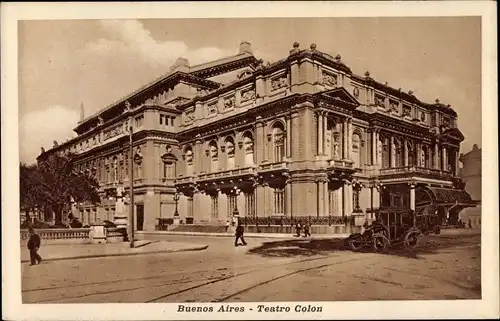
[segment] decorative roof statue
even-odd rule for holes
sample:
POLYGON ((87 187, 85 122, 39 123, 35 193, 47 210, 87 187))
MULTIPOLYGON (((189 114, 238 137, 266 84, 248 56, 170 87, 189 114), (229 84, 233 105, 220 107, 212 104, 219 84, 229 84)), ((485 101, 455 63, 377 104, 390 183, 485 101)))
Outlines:
POLYGON ((291 55, 296 54, 300 52, 299 48, 300 44, 298 42, 294 42, 293 45, 293 49, 290 50, 289 54, 291 55))
POLYGON ((413 95, 415 93, 411 90, 409 90, 408 93, 409 95, 413 95))
POLYGON ((41 149, 41 154, 45 153, 45 150, 42 146, 41 149))
POLYGON ((98 119, 98 125, 102 125, 104 123, 103 119, 101 115, 99 115, 97 119, 98 119))
POLYGON ((370 77, 370 72, 368 71, 366 71, 364 75, 366 76, 364 77, 368 77, 366 78, 370 77))
POLYGON ((53 140, 53 146, 54 148, 59 146, 58 142, 55 140, 53 140))
POLYGON ((316 51, 317 45, 314 43, 313 43, 310 45, 310 49, 314 51, 315 49, 316 51))
POLYGON ((338 53, 335 57, 335 61, 338 63, 342 62, 341 61, 341 55, 339 54, 338 53))
POLYGON ((124 111, 127 111, 131 109, 131 104, 128 100, 127 102, 126 100, 125 105, 124 111))

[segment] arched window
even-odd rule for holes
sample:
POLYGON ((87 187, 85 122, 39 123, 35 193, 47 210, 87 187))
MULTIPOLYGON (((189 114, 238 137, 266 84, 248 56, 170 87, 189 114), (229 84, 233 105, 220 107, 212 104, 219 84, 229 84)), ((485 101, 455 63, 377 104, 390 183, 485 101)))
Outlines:
POLYGON ((232 137, 227 137, 225 141, 226 152, 227 156, 227 169, 233 169, 235 166, 235 146, 234 141, 232 137))
POLYGON ((215 172, 219 170, 218 155, 218 147, 216 143, 217 142, 212 141, 209 145, 209 146, 210 168, 211 172, 215 172))
POLYGON ((355 132, 352 136, 352 155, 354 163, 354 167, 356 168, 360 168, 361 166, 361 139, 359 133, 355 132))
POLYGON ((274 157, 274 162, 282 162, 285 155, 285 145, 284 128, 282 124, 280 123, 276 123, 273 127, 273 132, 272 130, 273 135, 274 157))
POLYGON ((421 160, 421 166, 427 168, 429 167, 428 158, 428 149, 426 145, 422 145, 421 152, 421 156, 420 154, 421 160))
POLYGON ((254 163, 254 144, 252 134, 248 132, 246 132, 243 136, 244 149, 245 153, 245 166, 252 166, 254 163))
POLYGON ((395 139, 394 141, 395 155, 395 167, 400 167, 404 166, 403 153, 401 141, 399 139, 395 139))
POLYGON ((388 140, 388 138, 384 137, 382 139, 381 137, 382 153, 382 168, 389 168, 390 166, 390 154, 391 152, 388 140))
POLYGON ((408 141, 406 146, 407 150, 408 160, 408 166, 414 166, 416 165, 415 158, 415 153, 412 141, 408 141))
POLYGON ((193 173, 193 160, 194 162, 193 152, 191 147, 187 147, 185 151, 186 169, 186 176, 191 176, 193 173))

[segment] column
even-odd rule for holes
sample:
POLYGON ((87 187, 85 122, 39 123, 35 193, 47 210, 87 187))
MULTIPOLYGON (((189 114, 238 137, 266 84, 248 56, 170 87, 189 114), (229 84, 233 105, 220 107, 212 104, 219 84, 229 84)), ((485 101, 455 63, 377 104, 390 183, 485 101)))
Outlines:
POLYGON ((286 157, 289 158, 291 157, 291 121, 290 117, 287 116, 286 119, 286 157))
POLYGON ((443 146, 442 149, 442 170, 446 171, 447 169, 447 151, 446 147, 443 146))
POLYGON ((416 185, 412 184, 410 186, 410 208, 411 210, 415 210, 416 206, 415 205, 415 186, 416 185))
POLYGON ((456 149, 455 152, 455 176, 458 176, 459 174, 460 167, 459 166, 459 149, 456 149))
POLYGON ((351 158, 352 137, 352 119, 348 119, 347 126, 347 159, 351 160, 352 156, 351 158))
POLYGON ((291 181, 289 178, 285 183, 285 216, 290 217, 292 216, 292 202, 291 185, 291 181))
POLYGON ((323 183, 323 200, 324 206, 323 204, 324 211, 323 215, 326 216, 328 216, 330 211, 329 210, 329 193, 328 184, 328 180, 325 180, 323 183))
POLYGON ((256 188, 256 196, 255 200, 256 204, 256 217, 261 217, 265 216, 265 190, 264 186, 260 185, 259 184, 256 188))
POLYGON ((318 217, 323 215, 324 213, 323 191, 323 181, 320 179, 316 181, 317 187, 317 215, 318 217))
POLYGON ((348 140, 347 133, 348 127, 347 123, 348 119, 346 118, 345 117, 342 128, 343 129, 342 138, 342 145, 343 149, 342 154, 342 159, 348 159, 348 151, 347 146, 348 148, 347 138, 348 140))
POLYGON ((192 215, 193 214, 194 221, 199 220, 200 218, 202 206, 201 208, 201 198, 202 196, 200 191, 196 190, 195 190, 193 194, 192 201, 193 211, 192 215))
POLYGON ((255 142, 254 151, 256 154, 256 164, 259 165, 263 162, 264 158, 263 156, 264 146, 265 141, 264 140, 264 136, 263 123, 261 119, 263 117, 259 116, 258 116, 256 121, 256 125, 255 142))
POLYGON ((408 143, 406 137, 403 141, 404 158, 404 165, 405 167, 409 166, 408 155, 408 143))
POLYGON ((439 169, 440 165, 439 160, 439 149, 437 141, 434 145, 434 169, 439 169))
POLYGON ((338 216, 342 216, 344 212, 343 207, 343 186, 340 186, 335 192, 335 198, 336 196, 335 203, 336 208, 335 215, 338 216))
POLYGON ((343 188, 343 216, 348 216, 352 214, 352 186, 350 182, 346 181, 344 181, 343 188))
POLYGON ((195 161, 193 165, 194 165, 194 172, 199 173, 202 171, 202 160, 203 154, 201 140, 199 139, 197 139, 195 143, 195 148, 194 153, 195 161))
MULTIPOLYGON (((327 127, 328 121, 327 114, 328 113, 324 112, 323 117, 323 139, 322 137, 323 145, 323 153, 324 155, 328 154, 326 150, 325 138, 327 131, 327 127)), ((333 144, 333 141, 331 141, 331 144, 333 144)), ((332 139, 331 136, 330 139, 332 139)))
POLYGON ((371 164, 373 165, 377 165, 377 144, 377 140, 376 129, 372 129, 371 136, 372 134, 371 144, 372 142, 372 147, 371 152, 372 150, 371 160, 371 164))
POLYGON ((323 116, 321 111, 318 111, 317 114, 317 122, 318 120, 317 129, 317 154, 319 155, 323 155, 323 135, 324 137, 323 130, 323 116))
POLYGON ((390 138, 390 147, 389 145, 390 151, 390 167, 393 168, 395 167, 395 151, 394 140, 394 136, 391 135, 390 138))

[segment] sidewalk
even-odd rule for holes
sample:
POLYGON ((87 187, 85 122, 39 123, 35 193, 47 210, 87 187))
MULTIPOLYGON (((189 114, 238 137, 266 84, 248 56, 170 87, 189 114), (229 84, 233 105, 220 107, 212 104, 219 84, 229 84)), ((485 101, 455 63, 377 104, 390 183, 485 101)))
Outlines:
MULTIPOLYGON (((234 237, 234 232, 218 233, 189 232, 162 231, 142 231, 134 233, 138 236, 161 235, 168 235, 191 236, 201 236, 224 237, 234 237)), ((299 238, 294 234, 276 233, 245 233, 244 236, 246 238, 267 238, 290 239, 295 239, 299 238)), ((351 234, 315 234, 307 239, 318 239, 341 238, 347 238, 351 234)), ((304 238, 301 235, 300 239, 304 238)))
MULTIPOLYGON (((154 235, 167 235, 190 236, 199 236, 222 237, 234 237, 234 232, 218 233, 190 232, 162 231, 135 231, 136 235, 144 237, 154 235)), ((296 234, 274 233, 245 233, 244 236, 246 238, 266 238, 289 239, 297 239, 296 234)), ((474 229, 470 230, 464 229, 441 229, 441 235, 477 235, 481 234, 481 229, 474 229)), ((335 238, 339 239, 348 238, 351 234, 344 233, 342 234, 314 234, 307 239, 328 239, 335 238)), ((302 235, 300 238, 302 239, 302 235)))
MULTIPOLYGON (((51 261, 75 259, 121 256, 143 255, 157 253, 167 253, 187 251, 195 251, 207 249, 209 245, 204 245, 180 242, 154 241, 147 241, 139 240, 135 242, 135 248, 130 248, 129 242, 119 243, 97 244, 71 244, 49 245, 42 246, 39 251, 44 261, 51 261)), ((21 245, 21 263, 30 262, 29 253, 25 245, 21 245)))

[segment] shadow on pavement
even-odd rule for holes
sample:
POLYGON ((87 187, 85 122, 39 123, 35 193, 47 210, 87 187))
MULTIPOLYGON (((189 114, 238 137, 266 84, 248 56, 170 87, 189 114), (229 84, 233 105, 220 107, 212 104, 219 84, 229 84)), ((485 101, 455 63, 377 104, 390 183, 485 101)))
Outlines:
MULTIPOLYGON (((284 257, 325 255, 341 251, 351 251, 348 246, 347 239, 332 238, 330 239, 304 239, 272 241, 263 243, 261 246, 250 249, 247 254, 255 254, 267 257, 284 257)), ((457 246, 480 244, 480 236, 476 235, 463 235, 443 236, 429 235, 423 237, 416 248, 412 250, 406 249, 396 245, 392 247, 385 253, 379 253, 382 255, 387 255, 403 257, 415 259, 422 259, 421 254, 433 254, 444 249, 457 246)), ((370 247, 357 252, 373 253, 370 247)))

